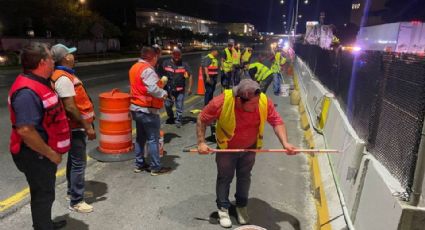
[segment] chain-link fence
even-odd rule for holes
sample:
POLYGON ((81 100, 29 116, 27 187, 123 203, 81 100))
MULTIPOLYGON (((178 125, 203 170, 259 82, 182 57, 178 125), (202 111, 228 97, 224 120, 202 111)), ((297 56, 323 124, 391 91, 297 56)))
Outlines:
POLYGON ((367 148, 392 174, 409 191, 412 184, 425 112, 425 57, 408 54, 387 53, 374 51, 366 51, 355 54, 340 50, 333 51, 323 50, 319 47, 299 44, 296 48, 297 55, 307 63, 314 73, 325 86, 334 93, 345 110, 347 116, 359 136, 367 142, 367 148))

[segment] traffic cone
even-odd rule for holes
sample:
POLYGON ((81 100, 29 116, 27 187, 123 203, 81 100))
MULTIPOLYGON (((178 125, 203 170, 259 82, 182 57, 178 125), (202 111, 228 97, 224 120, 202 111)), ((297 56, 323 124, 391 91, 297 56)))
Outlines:
POLYGON ((205 90, 203 77, 202 72, 202 67, 199 67, 198 77, 198 81, 197 94, 200 95, 205 95, 205 90))

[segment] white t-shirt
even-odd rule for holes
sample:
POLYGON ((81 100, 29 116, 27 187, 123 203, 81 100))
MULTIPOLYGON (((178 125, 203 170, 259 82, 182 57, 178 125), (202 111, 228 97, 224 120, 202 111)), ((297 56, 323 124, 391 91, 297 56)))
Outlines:
POLYGON ((62 76, 58 78, 55 83, 55 90, 58 94, 60 98, 72 97, 76 95, 73 83, 72 82, 69 78, 65 76, 62 76))

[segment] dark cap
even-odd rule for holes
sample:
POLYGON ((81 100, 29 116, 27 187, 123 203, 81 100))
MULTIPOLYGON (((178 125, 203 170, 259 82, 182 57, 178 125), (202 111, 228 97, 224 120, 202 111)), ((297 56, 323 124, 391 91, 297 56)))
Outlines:
POLYGON ((233 87, 233 95, 237 96, 235 97, 240 97, 244 99, 249 99, 258 95, 261 93, 260 85, 255 81, 250 79, 242 79, 238 85, 233 87))
POLYGON ((219 50, 217 46, 212 46, 210 50, 212 51, 210 52, 215 51, 219 51, 219 50))

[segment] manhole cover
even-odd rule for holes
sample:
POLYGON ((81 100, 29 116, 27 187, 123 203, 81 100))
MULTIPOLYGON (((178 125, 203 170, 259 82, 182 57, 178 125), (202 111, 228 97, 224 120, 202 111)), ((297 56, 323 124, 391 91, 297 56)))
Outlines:
POLYGON ((233 230, 267 230, 267 229, 254 225, 245 225, 240 227, 239 227, 233 230))

